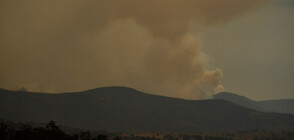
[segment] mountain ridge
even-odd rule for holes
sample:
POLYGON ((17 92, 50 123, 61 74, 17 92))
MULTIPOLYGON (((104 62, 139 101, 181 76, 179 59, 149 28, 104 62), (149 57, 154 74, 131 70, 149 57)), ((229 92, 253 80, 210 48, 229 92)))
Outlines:
POLYGON ((19 121, 29 121, 45 123, 51 120, 53 120, 63 125, 96 130, 132 132, 149 132, 154 131, 183 132, 202 132, 247 130, 258 129, 273 129, 282 130, 286 129, 294 130, 294 115, 274 113, 264 113, 243 107, 224 100, 187 100, 155 95, 142 92, 134 89, 121 87, 106 87, 88 90, 81 92, 76 92, 60 94, 42 94, 18 91, 10 91, 6 94, 0 92, 0 118, 19 121))
POLYGON ((226 100, 231 102, 242 106, 248 108, 253 109, 264 112, 270 112, 283 113, 287 113, 294 114, 294 99, 277 99, 258 101, 252 100, 246 97, 232 93, 228 92, 222 92, 213 96, 212 99, 217 99, 226 100))

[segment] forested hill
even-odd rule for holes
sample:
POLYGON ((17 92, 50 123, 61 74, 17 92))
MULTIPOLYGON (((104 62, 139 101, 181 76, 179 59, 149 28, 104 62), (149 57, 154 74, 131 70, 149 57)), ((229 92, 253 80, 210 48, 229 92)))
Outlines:
POLYGON ((243 96, 238 95, 233 93, 226 92, 222 92, 213 96, 213 99, 219 99, 226 100, 231 102, 242 106, 248 108, 258 110, 264 112, 268 112, 285 113, 294 114, 294 99, 279 99, 273 100, 255 101, 250 99, 243 96))
POLYGON ((252 130, 266 129, 285 130, 294 130, 294 115, 273 113, 265 113, 246 108, 224 100, 185 100, 154 95, 141 92, 130 88, 122 87, 106 87, 81 92, 57 94, 36 93, 15 91, 0 90, 0 118, 16 121, 28 122, 28 121, 44 123, 53 120, 63 125, 81 128, 86 128, 96 130, 101 130, 121 132, 149 132, 154 131, 177 132, 200 132, 223 131, 252 130))

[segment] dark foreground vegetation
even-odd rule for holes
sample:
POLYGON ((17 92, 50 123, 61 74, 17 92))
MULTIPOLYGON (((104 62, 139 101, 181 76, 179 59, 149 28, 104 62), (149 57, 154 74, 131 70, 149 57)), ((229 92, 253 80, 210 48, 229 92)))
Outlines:
POLYGON ((255 130, 253 131, 234 132, 226 133, 228 132, 216 133, 198 133, 194 134, 186 133, 172 133, 160 132, 148 133, 126 134, 113 134, 109 133, 99 134, 93 134, 93 132, 81 130, 74 132, 64 132, 60 127, 56 125, 54 121, 50 121, 50 122, 43 126, 34 124, 21 124, 0 122, 0 140, 294 140, 294 131, 272 131, 268 130, 260 131, 255 130))
POLYGON ((205 133, 193 134, 173 133, 162 133, 142 134, 138 134, 134 135, 134 134, 122 136, 121 139, 126 140, 294 140, 294 132, 284 131, 278 131, 280 132, 272 131, 249 131, 245 132, 240 132, 220 133, 205 133))
POLYGON ((88 131, 80 131, 76 133, 72 134, 65 133, 60 127, 56 125, 54 121, 50 121, 49 123, 44 126, 36 126, 34 123, 33 125, 29 124, 17 124, 9 122, 10 123, 0 123, 0 140, 109 140, 116 139, 114 140, 121 139, 118 137, 113 138, 104 134, 101 134, 94 136, 88 131))

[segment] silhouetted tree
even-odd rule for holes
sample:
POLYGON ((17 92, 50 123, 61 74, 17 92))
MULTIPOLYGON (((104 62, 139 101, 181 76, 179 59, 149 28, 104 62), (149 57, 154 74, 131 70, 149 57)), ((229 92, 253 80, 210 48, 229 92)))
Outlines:
POLYGON ((91 140, 91 136, 90 132, 86 131, 87 132, 81 132, 80 135, 80 140, 91 140))
POLYGON ((59 130, 59 127, 56 125, 54 121, 49 121, 49 122, 46 126, 47 129, 55 130, 59 130))
POLYGON ((107 136, 105 135, 98 135, 96 139, 99 140, 107 140, 107 136))
POLYGON ((119 140, 123 139, 119 136, 118 136, 113 139, 114 140, 119 140))
POLYGON ((2 124, 1 122, 0 127, 0 138, 2 138, 4 140, 8 139, 8 126, 6 124, 2 124))

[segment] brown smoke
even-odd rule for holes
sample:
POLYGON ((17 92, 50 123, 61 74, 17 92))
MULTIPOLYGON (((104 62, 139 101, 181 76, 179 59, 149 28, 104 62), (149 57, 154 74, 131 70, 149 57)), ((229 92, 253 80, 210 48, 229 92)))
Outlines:
POLYGON ((32 91, 54 92, 77 91, 104 86, 111 86, 115 85, 131 87, 148 92, 159 93, 163 95, 191 99, 202 98, 215 93, 222 89, 220 82, 222 75, 222 70, 206 71, 207 63, 205 55, 201 49, 201 41, 193 35, 191 28, 192 23, 204 27, 227 21, 240 15, 264 3, 267 0, 136 0, 99 0, 95 1, 61 0, 44 1, 36 0, 26 1, 0 1, 0 66, 0 87, 11 89, 23 87, 32 91))

